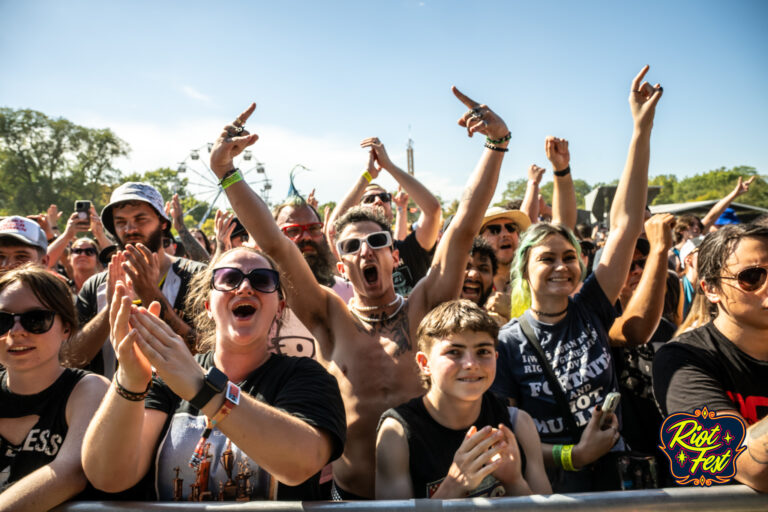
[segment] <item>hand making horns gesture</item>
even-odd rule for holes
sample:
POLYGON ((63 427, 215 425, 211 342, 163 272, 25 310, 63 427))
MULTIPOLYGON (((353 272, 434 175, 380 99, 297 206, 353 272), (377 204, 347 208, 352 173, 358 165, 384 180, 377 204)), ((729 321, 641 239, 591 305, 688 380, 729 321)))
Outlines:
POLYGON ((653 86, 643 79, 650 68, 646 64, 632 82, 632 88, 629 98, 629 102, 633 119, 637 128, 648 129, 652 127, 656 106, 663 93, 663 89, 658 83, 653 86))
POLYGON ((238 116, 232 123, 225 126, 211 151, 210 162, 211 168, 216 175, 220 178, 225 173, 233 168, 233 159, 238 155, 247 147, 255 143, 258 139, 258 135, 249 133, 244 127, 245 123, 255 110, 256 104, 251 102, 251 105, 238 116))
POLYGON ((451 90, 454 94, 469 110, 462 115, 458 122, 460 126, 467 128, 468 136, 472 137, 474 133, 480 133, 487 136, 489 139, 496 140, 503 139, 510 133, 504 121, 485 104, 480 104, 465 95, 454 86, 451 90))

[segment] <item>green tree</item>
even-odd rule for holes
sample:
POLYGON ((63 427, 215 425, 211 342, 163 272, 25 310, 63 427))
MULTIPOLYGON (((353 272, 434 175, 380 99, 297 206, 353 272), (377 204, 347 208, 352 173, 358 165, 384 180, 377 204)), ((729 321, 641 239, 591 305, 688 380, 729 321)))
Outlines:
POLYGON ((652 185, 659 185, 663 187, 659 196, 654 200, 653 204, 678 203, 719 199, 730 193, 735 187, 739 177, 748 179, 752 176, 757 176, 748 193, 738 197, 737 202, 761 207, 768 208, 768 183, 763 177, 758 175, 755 167, 739 166, 729 169, 723 167, 682 179, 678 181, 674 175, 670 174, 655 176, 648 182, 652 185))
POLYGON ((89 199, 99 208, 105 204, 114 185, 120 181, 121 172, 113 165, 116 159, 128 154, 129 146, 108 129, 95 129, 79 126, 63 118, 52 119, 40 112, 26 109, 18 110, 0 107, 0 205, 0 212, 7 214, 27 214, 45 211, 50 204, 56 204, 65 214, 72 210, 74 200, 89 199))

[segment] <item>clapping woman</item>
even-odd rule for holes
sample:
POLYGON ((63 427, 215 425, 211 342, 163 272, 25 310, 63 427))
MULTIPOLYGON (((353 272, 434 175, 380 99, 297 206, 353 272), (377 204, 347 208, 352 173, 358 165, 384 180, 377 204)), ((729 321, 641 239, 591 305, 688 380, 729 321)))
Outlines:
POLYGON ((270 258, 255 249, 239 247, 217 255, 206 270, 195 278, 190 304, 198 314, 196 328, 201 341, 198 356, 192 356, 183 341, 158 317, 159 305, 153 304, 147 309, 133 306, 122 282, 117 283, 110 311, 110 324, 119 364, 115 379, 86 434, 83 462, 86 474, 97 488, 114 492, 128 488, 146 478, 158 500, 233 500, 275 498, 275 485, 279 499, 315 499, 311 478, 326 464, 341 454, 345 437, 345 417, 337 382, 316 362, 308 358, 295 358, 269 353, 268 344, 273 325, 279 321, 284 304, 279 274, 270 258), (160 378, 152 379, 152 366, 160 378))

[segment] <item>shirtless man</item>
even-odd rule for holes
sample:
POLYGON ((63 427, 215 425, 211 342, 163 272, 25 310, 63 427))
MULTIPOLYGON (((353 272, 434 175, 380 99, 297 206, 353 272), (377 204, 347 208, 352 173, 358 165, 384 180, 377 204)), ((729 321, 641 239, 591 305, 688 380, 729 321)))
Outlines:
MULTIPOLYGON (((344 455, 333 464, 336 496, 349 499, 374 497, 376 425, 383 412, 423 393, 415 360, 415 330, 425 314, 441 302, 458 297, 472 241, 494 192, 507 142, 489 143, 468 183, 456 216, 437 247, 430 272, 415 288, 407 300, 395 294, 391 271, 398 262, 398 252, 392 249, 389 225, 374 210, 354 209, 339 221, 336 237, 341 254, 340 269, 353 283, 354 295, 349 306, 329 289, 318 284, 296 244, 282 234, 265 203, 240 177, 233 165, 233 158, 259 138, 241 128, 255 108, 253 104, 221 133, 211 153, 211 168, 223 182, 230 203, 248 231, 254 235, 259 246, 277 261, 284 274, 288 305, 317 340, 319 361, 337 378, 345 404, 348 432, 344 455)), ((454 88, 454 94, 470 109, 458 121, 470 134, 481 133, 492 139, 504 139, 509 132, 504 122, 486 106, 474 102, 454 88)))

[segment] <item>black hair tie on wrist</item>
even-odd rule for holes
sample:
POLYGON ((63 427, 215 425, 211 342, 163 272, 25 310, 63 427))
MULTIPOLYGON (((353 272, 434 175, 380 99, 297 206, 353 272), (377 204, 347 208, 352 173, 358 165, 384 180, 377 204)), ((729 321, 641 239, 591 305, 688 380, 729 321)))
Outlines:
POLYGON ((570 170, 570 166, 569 166, 564 169, 559 171, 554 171, 553 174, 558 177, 563 177, 567 175, 571 172, 570 170))

